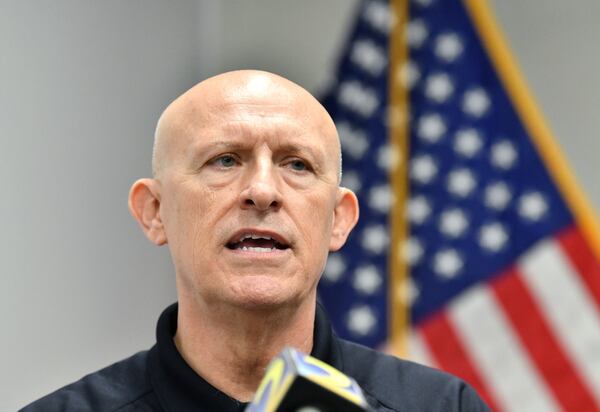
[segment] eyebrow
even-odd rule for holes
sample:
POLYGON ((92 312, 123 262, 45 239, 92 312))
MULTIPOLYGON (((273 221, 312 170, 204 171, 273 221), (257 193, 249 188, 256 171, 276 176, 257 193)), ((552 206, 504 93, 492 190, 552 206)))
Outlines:
MULTIPOLYGON (((300 142, 286 142, 281 144, 277 143, 273 148, 273 151, 279 151, 289 153, 308 153, 310 157, 317 161, 324 161, 324 155, 319 151, 309 145, 304 144, 300 142)), ((214 148, 219 148, 234 150, 236 149, 241 150, 245 150, 252 146, 252 145, 240 139, 236 139, 232 141, 224 140, 218 140, 208 143, 205 142, 201 145, 203 149, 214 148)))
MULTIPOLYGON (((230 124, 222 130, 217 135, 203 137, 195 146, 199 147, 219 147, 237 149, 242 149, 248 146, 247 136, 259 134, 256 129, 251 128, 245 125, 234 125, 230 124), (206 142, 207 139, 213 141, 206 142), (219 135, 228 137, 220 137, 219 135)), ((291 141, 284 142, 276 141, 276 149, 291 152, 298 152, 305 151, 309 153, 315 158, 322 158, 322 155, 312 146, 303 142, 304 136, 308 135, 307 131, 303 129, 299 129, 296 131, 288 134, 288 137, 291 141)), ((267 132, 275 136, 283 134, 276 130, 267 132)))

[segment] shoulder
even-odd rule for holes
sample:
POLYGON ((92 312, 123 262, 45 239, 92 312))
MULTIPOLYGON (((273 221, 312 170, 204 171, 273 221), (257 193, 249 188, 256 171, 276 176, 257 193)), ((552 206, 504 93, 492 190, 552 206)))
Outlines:
POLYGON ((33 412, 54 410, 67 411, 111 411, 124 410, 127 405, 135 402, 147 394, 152 390, 146 374, 146 367, 148 351, 142 351, 132 356, 86 376, 81 379, 62 388, 42 398, 23 408, 20 412, 33 412))
POLYGON ((468 384, 456 377, 438 370, 378 352, 363 346, 339 339, 342 358, 343 372, 355 378, 368 397, 377 401, 380 411, 396 411, 400 410, 421 411, 489 411, 485 404, 468 384))

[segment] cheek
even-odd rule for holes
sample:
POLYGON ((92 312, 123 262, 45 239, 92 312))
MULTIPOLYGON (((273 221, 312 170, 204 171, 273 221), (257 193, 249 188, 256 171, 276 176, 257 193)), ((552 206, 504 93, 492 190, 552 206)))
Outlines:
POLYGON ((166 216, 164 217, 168 240, 172 253, 189 255, 191 253, 195 254, 198 247, 198 243, 203 241, 202 234, 207 232, 207 227, 209 219, 210 208, 207 206, 211 204, 214 194, 210 191, 187 188, 187 190, 179 190, 168 197, 172 201, 167 205, 166 212, 166 216))
POLYGON ((302 221, 301 226, 304 238, 310 246, 310 252, 315 258, 327 253, 331 236, 333 221, 333 209, 334 201, 322 196, 307 197, 308 202, 302 209, 302 216, 298 218, 302 221))

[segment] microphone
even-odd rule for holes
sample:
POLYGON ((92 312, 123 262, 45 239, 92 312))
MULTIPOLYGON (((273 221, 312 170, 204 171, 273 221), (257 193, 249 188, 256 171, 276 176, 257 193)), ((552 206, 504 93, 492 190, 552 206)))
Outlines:
POLYGON ((285 347, 281 354, 272 360, 267 368, 265 376, 261 382, 253 400, 247 407, 246 412, 335 412, 339 411, 350 412, 366 412, 371 411, 361 390, 356 381, 329 365, 317 359, 302 353, 290 347, 285 347))

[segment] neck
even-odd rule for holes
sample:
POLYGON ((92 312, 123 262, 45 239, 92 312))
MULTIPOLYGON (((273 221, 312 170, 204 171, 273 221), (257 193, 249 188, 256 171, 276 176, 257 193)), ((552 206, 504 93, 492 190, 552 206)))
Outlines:
POLYGON ((233 398, 245 402, 251 400, 265 372, 266 367, 273 357, 277 356, 284 346, 291 346, 309 354, 312 349, 316 299, 315 296, 299 305, 292 305, 270 310, 253 310, 225 305, 209 305, 196 301, 188 301, 180 296, 177 331, 174 339, 176 346, 187 363, 201 376, 212 385, 233 398))

